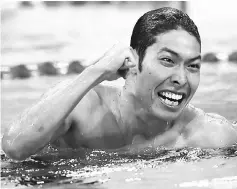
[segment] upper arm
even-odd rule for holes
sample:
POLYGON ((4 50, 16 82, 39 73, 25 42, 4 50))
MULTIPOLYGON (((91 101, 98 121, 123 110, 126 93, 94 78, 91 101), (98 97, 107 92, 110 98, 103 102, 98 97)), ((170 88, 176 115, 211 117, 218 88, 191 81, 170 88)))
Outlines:
POLYGON ((66 119, 61 122, 59 127, 55 133, 51 140, 51 143, 57 146, 64 147, 71 147, 81 145, 83 145, 84 137, 86 136, 83 136, 84 131, 89 129, 91 129, 89 128, 96 124, 92 124, 94 112, 101 108, 101 103, 97 93, 92 88, 80 101, 72 111, 67 117, 66 119))
MULTIPOLYGON (((70 126, 70 120, 68 116, 66 119, 62 120, 59 124, 59 126, 55 133, 53 135, 51 139, 51 143, 53 141, 67 132, 70 126)), ((65 86, 69 84, 71 81, 71 79, 68 79, 64 80, 56 84, 47 91, 42 95, 41 99, 44 99, 65 88, 65 86)))
MULTIPOLYGON (((89 115, 98 107, 102 104, 97 92, 96 93, 94 89, 90 89, 92 90, 89 90, 75 107, 72 111, 67 117, 67 118, 63 120, 60 124, 59 131, 55 134, 58 135, 57 133, 63 133, 63 131, 65 132, 70 128, 70 124, 72 121, 72 119, 76 118, 77 120, 81 118, 89 115)), ((53 87, 42 95, 42 97, 43 99, 54 94, 55 93, 59 92, 59 91, 64 89, 66 85, 67 85, 73 80, 69 79, 67 79, 60 82, 53 87)))

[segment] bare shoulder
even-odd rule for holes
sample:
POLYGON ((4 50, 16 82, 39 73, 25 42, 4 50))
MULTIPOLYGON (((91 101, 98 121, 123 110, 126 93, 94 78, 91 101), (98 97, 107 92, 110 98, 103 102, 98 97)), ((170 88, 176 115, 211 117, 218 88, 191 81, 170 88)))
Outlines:
POLYGON ((119 89, 116 87, 99 84, 89 91, 81 100, 76 108, 83 109, 86 113, 91 112, 98 109, 104 109, 110 106, 112 106, 113 103, 115 103, 118 92, 119 94, 119 89))
POLYGON ((102 100, 106 103, 111 103, 111 99, 113 102, 117 97, 119 94, 121 90, 121 87, 114 85, 114 86, 103 84, 101 84, 94 87, 94 90, 101 99, 102 97, 102 100))
MULTIPOLYGON (((109 104, 117 90, 113 88, 109 87, 105 85, 99 85, 89 90, 85 95, 80 101, 74 108, 70 114, 65 119, 63 125, 69 130, 62 137, 58 138, 56 142, 56 146, 66 147, 71 146, 69 147, 77 148, 81 146, 86 146, 86 147, 90 146, 94 147, 95 146, 103 146, 102 142, 106 131, 114 130, 113 126, 117 124, 114 121, 114 116, 110 111, 108 107, 110 107, 109 104), (108 99, 111 98, 111 100, 108 99)), ((60 85, 67 84, 65 83, 60 85)))
POLYGON ((186 136, 189 146, 203 147, 212 148, 229 146, 237 142, 237 129, 224 117, 220 115, 213 113, 206 113, 203 111, 194 107, 191 107, 192 111, 193 111, 195 116, 193 118, 187 125, 185 128, 186 136))
POLYGON ((88 92, 74 109, 67 119, 72 121, 71 128, 68 133, 70 137, 69 141, 73 141, 70 139, 74 138, 74 144, 76 140, 78 145, 70 144, 76 147, 82 146, 90 148, 109 148, 120 147, 123 140, 118 124, 117 120, 115 116, 116 112, 116 108, 112 108, 116 106, 116 95, 117 89, 101 85, 98 85, 88 92))
POLYGON ((74 121, 80 129, 85 130, 97 129, 101 131, 102 131, 104 127, 105 129, 107 124, 111 123, 116 124, 115 116, 116 112, 114 112, 117 103, 117 99, 116 97, 118 93, 118 89, 115 87, 108 86, 100 84, 95 87, 88 92, 81 100, 73 110, 69 116, 68 116, 67 120, 74 121), (101 127, 103 124, 103 128, 101 127))

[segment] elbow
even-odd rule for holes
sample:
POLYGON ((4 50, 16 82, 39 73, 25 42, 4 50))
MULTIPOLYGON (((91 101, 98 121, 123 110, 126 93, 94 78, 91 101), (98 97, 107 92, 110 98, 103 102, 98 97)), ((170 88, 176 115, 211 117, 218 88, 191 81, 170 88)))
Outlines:
POLYGON ((30 155, 31 154, 27 154, 24 150, 24 149, 18 147, 13 145, 11 145, 11 140, 7 139, 5 138, 7 137, 3 137, 2 140, 2 149, 8 157, 14 160, 21 161, 22 161, 29 157, 30 155))

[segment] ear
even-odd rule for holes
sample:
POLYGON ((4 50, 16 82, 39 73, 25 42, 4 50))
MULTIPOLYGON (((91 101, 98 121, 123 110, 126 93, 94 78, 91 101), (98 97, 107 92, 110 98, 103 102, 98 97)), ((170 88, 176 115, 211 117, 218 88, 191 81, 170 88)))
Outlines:
POLYGON ((137 75, 137 74, 139 70, 138 68, 139 64, 139 57, 137 51, 135 49, 131 48, 132 53, 133 53, 136 66, 132 68, 129 69, 127 75, 127 76, 132 74, 133 75, 137 75))
POLYGON ((138 63, 139 57, 137 52, 135 48, 134 50, 131 46, 131 52, 133 53, 135 61, 138 63))
POLYGON ((138 63, 139 57, 135 49, 131 48, 130 49, 133 55, 133 61, 135 61, 134 64, 135 62, 136 66, 125 70, 118 70, 118 74, 125 79, 126 79, 131 76, 137 75, 138 69, 138 63))

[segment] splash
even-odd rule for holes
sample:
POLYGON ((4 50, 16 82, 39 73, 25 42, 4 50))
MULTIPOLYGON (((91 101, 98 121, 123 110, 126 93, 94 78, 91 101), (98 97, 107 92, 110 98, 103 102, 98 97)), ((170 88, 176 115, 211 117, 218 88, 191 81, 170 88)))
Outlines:
POLYGON ((6 154, 1 154, 2 165, 1 176, 2 183, 7 184, 12 183, 15 187, 24 186, 51 186, 49 187, 58 186, 63 186, 69 184, 76 184, 81 186, 90 185, 99 185, 109 180, 108 174, 120 171, 134 171, 146 168, 158 168, 163 165, 170 164, 177 162, 196 162, 204 159, 208 159, 216 157, 225 158, 237 157, 237 144, 227 148, 213 149, 187 148, 177 149, 172 149, 160 148, 154 151, 147 149, 137 154, 132 153, 119 153, 85 149, 73 150, 69 149, 61 150, 54 149, 53 147, 49 146, 40 153, 31 157, 24 161, 18 162, 11 160, 4 155, 6 154))

